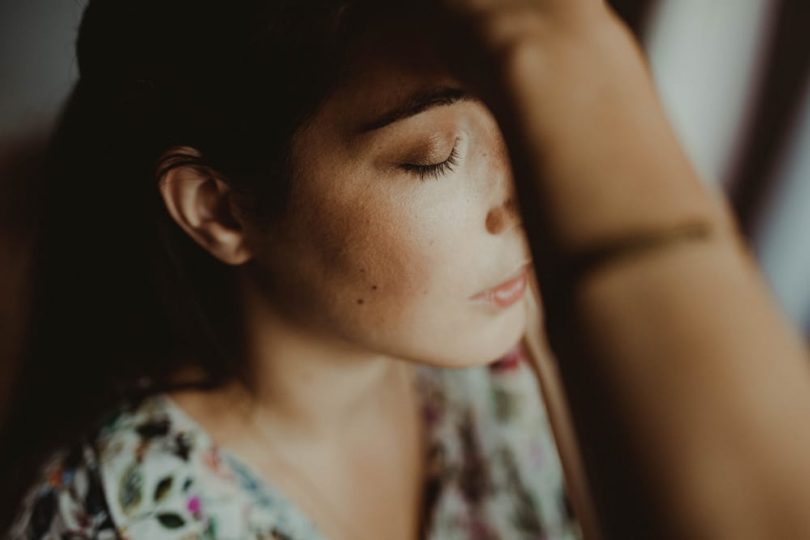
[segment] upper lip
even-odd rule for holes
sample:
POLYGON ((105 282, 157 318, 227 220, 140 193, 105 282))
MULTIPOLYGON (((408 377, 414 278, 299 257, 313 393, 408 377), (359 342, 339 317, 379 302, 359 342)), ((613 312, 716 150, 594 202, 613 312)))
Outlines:
POLYGON ((495 290, 509 282, 518 278, 526 271, 531 264, 531 261, 525 261, 519 266, 517 270, 513 272, 506 278, 494 286, 484 290, 472 296, 471 299, 483 298, 490 294, 495 290))

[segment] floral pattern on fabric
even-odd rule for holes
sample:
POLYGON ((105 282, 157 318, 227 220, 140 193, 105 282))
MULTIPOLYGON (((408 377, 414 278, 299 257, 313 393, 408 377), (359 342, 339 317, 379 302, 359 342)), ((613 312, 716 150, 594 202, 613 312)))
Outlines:
MULTIPOLYGON (((11 538, 218 539, 323 540, 320 530, 297 507, 234 455, 214 444, 207 433, 166 396, 158 395, 148 399, 133 410, 123 409, 93 439, 68 452, 60 452, 43 467, 40 481, 30 489, 11 531, 11 538)), ((428 441, 424 498, 426 520, 422 536, 427 540, 570 540, 581 537, 567 501, 560 462, 534 377, 521 346, 490 366, 454 370, 419 366, 418 386, 428 441)))

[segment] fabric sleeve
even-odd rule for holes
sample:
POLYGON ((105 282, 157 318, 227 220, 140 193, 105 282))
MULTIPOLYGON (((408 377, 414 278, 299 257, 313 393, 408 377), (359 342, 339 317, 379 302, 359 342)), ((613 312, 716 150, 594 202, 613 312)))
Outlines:
POLYGON ((103 540, 120 538, 110 517, 102 489, 95 451, 91 446, 83 444, 69 450, 59 452, 50 458, 40 470, 37 478, 21 502, 8 537, 15 540, 30 539, 98 539, 103 540))

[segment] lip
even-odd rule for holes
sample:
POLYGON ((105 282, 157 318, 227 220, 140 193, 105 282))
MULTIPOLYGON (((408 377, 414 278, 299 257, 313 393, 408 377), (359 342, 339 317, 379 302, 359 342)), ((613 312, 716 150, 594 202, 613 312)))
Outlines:
POLYGON ((528 271, 529 263, 524 263, 517 272, 498 285, 474 295, 470 300, 481 300, 501 308, 509 307, 523 297, 528 284, 528 271))

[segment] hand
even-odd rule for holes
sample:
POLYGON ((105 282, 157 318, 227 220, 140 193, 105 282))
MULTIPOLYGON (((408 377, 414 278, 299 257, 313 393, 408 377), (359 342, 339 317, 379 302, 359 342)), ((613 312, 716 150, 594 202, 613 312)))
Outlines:
MULTIPOLYGON (((498 84, 506 83, 515 75, 512 71, 524 56, 532 56, 527 68, 537 72, 541 66, 552 66, 560 62, 553 57, 564 51, 578 51, 575 63, 583 64, 582 60, 597 60, 605 51, 605 46, 609 40, 615 44, 607 48, 613 51, 620 42, 624 53, 628 44, 638 52, 629 33, 604 0, 423 0, 437 13, 434 37, 439 49, 446 55, 449 64, 459 77, 487 97, 501 99, 498 84)), ((571 58, 561 61, 570 63, 571 58)))
POLYGON ((608 5, 602 0, 436 0, 437 5, 447 15, 467 22, 484 44, 494 49, 512 46, 521 42, 525 39, 534 39, 545 33, 556 32, 562 29, 572 29, 592 19, 603 17, 609 14, 608 5))

